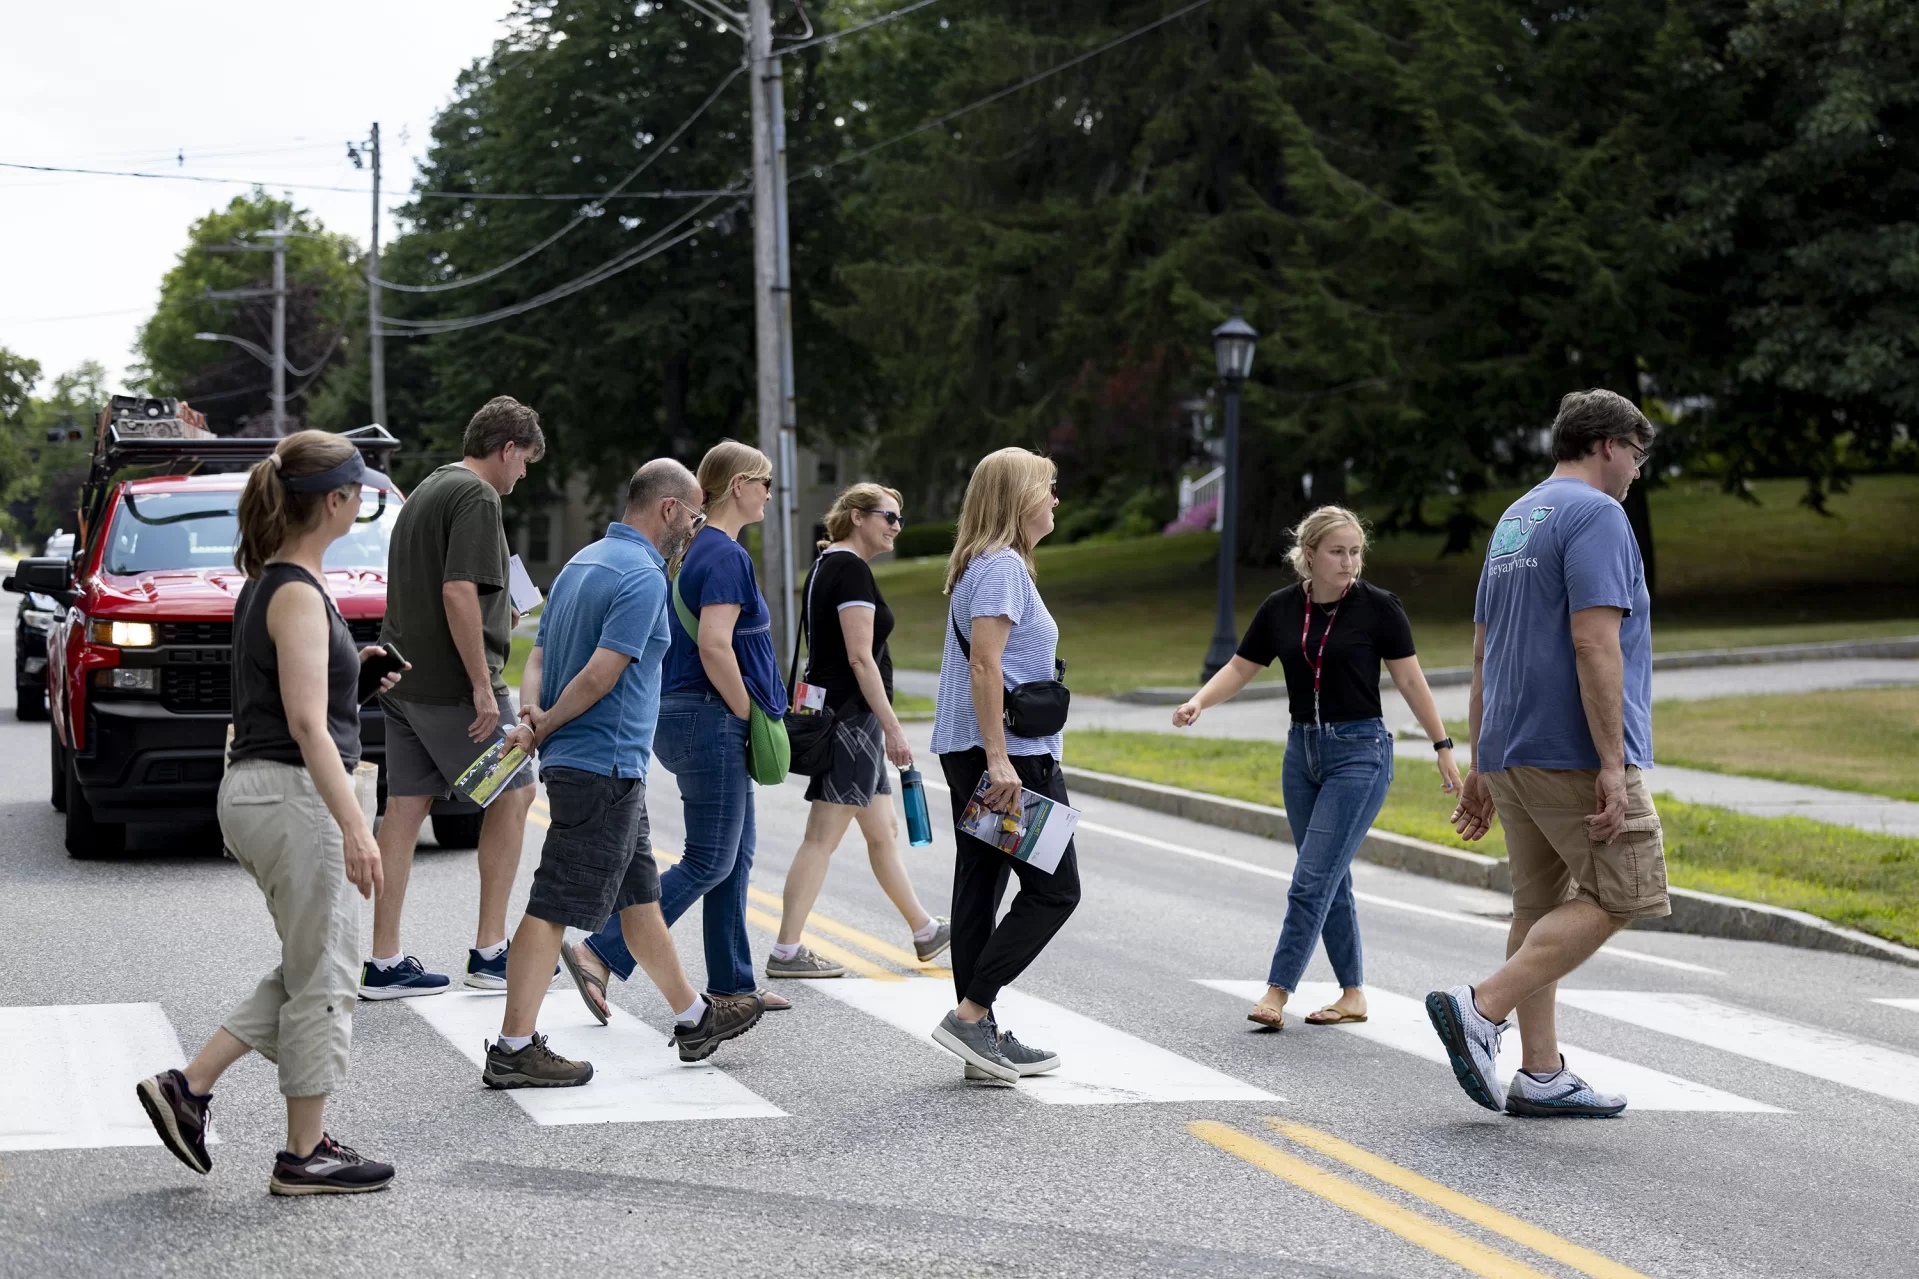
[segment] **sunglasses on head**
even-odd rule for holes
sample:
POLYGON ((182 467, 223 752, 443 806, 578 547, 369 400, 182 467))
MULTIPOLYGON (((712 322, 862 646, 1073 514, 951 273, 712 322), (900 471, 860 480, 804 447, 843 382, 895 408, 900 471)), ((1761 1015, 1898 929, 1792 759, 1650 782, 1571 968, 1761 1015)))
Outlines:
POLYGON ((884 519, 889 528, 902 529, 906 526, 906 522, 898 512, 875 508, 859 508, 862 513, 878 516, 884 519))

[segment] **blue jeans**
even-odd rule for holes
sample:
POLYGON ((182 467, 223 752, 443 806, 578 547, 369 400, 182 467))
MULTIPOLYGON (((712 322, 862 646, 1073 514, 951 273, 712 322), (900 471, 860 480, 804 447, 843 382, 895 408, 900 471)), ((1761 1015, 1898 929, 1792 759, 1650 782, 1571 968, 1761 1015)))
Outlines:
POLYGON ((1382 720, 1375 719, 1314 725, 1294 722, 1291 727, 1283 763, 1282 790, 1297 853, 1284 921, 1269 973, 1269 985, 1295 990, 1317 943, 1323 935, 1328 958, 1342 988, 1364 984, 1360 937, 1350 867, 1356 853, 1382 804, 1393 775, 1393 738, 1382 720))
MULTIPOLYGON (((753 784, 746 770, 747 721, 735 717, 717 694, 683 692, 663 696, 655 739, 655 759, 674 774, 682 799, 686 833, 682 858, 660 877, 660 904, 669 927, 698 900, 704 898, 703 933, 708 991, 717 994, 744 994, 757 988, 745 917, 748 883, 755 847, 753 784)), ((625 944, 617 914, 585 942, 621 981, 630 977, 636 964, 625 944)))

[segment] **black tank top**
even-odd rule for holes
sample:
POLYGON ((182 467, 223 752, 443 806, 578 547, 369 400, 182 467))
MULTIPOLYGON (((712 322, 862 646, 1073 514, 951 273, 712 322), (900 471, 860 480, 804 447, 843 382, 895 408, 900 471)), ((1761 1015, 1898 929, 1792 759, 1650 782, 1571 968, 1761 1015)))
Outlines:
POLYGON ((287 562, 268 563, 261 577, 243 586, 234 611, 232 664, 234 738, 230 754, 232 761, 259 759, 304 766, 301 750, 290 734, 281 695, 277 653, 266 622, 271 597, 287 582, 302 581, 319 590, 326 604, 329 627, 327 708, 328 730, 349 772, 358 764, 361 755, 360 724, 357 694, 360 665, 357 647, 348 627, 322 586, 307 570, 287 562))

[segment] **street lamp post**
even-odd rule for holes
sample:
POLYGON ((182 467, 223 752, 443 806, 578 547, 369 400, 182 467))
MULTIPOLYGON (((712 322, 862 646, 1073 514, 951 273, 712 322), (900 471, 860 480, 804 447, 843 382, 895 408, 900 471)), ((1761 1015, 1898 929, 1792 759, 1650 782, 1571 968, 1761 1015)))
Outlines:
POLYGON ((1218 376, 1223 384, 1225 405, 1225 446, 1220 501, 1216 629, 1202 669, 1202 682, 1209 679, 1230 661, 1238 648, 1234 606, 1238 475, 1240 389, 1250 370, 1259 334, 1239 316, 1237 305, 1232 317, 1212 332, 1218 376))

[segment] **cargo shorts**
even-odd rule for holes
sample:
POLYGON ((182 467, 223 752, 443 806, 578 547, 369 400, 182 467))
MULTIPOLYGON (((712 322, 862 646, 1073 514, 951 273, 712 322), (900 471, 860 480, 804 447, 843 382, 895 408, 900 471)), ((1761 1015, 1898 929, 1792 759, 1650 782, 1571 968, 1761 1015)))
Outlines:
POLYGON ((1670 915, 1661 824, 1639 768, 1626 767, 1627 815, 1624 827, 1610 845, 1591 839, 1585 819, 1594 812, 1597 771, 1512 767, 1486 776, 1507 842, 1515 922, 1533 922, 1574 897, 1591 902, 1618 921, 1670 915))
MULTIPOLYGON (((386 720, 385 762, 389 795, 445 799, 452 795, 453 782, 492 745, 493 741, 475 743, 466 733, 476 714, 470 701, 451 706, 407 701, 382 694, 379 700, 386 720)), ((502 737, 518 724, 512 695, 497 695, 502 737)), ((531 760, 500 789, 509 790, 533 785, 536 780, 531 760)))

